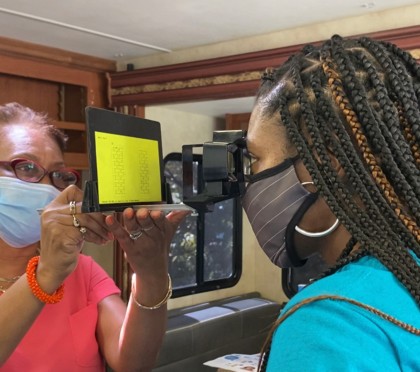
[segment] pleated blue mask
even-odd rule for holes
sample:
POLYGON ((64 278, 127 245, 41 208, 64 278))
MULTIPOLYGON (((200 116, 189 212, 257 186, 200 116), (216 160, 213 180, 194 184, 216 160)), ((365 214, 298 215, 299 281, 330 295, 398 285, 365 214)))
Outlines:
POLYGON ((40 228, 40 217, 37 210, 43 208, 59 195, 61 191, 50 185, 24 182, 16 178, 8 177, 0 177, 0 238, 6 242, 9 246, 16 248, 22 248, 40 241, 41 226, 40 228))

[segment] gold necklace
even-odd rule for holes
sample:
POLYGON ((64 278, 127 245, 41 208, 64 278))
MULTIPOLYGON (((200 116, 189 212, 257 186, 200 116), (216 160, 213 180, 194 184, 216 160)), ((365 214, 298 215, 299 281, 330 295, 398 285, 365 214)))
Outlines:
MULTIPOLYGON (((0 277, 0 283, 6 283, 13 285, 21 276, 21 275, 10 278, 6 278, 0 277)), ((10 289, 10 285, 8 287, 4 287, 6 286, 0 284, 0 295, 4 294, 9 287, 10 289)))
POLYGON ((11 278, 6 278, 0 277, 0 282, 13 283, 17 281, 20 277, 22 275, 18 275, 20 276, 16 276, 11 278))
POLYGON ((0 295, 4 294, 8 288, 9 288, 11 287, 6 287, 2 285, 0 285, 0 295))

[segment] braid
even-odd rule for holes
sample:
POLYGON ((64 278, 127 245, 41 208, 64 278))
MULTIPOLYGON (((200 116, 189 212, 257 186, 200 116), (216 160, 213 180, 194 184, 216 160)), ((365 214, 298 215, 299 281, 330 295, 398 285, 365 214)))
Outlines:
MULTIPOLYGON (((415 221, 403 212, 404 208, 396 193, 387 178, 382 169, 378 164, 375 157, 370 148, 366 137, 363 131, 361 124, 358 120, 358 117, 354 111, 342 88, 342 84, 337 73, 332 70, 327 61, 324 65, 324 71, 330 77, 328 81, 334 98, 337 104, 343 112, 356 140, 365 161, 369 168, 374 179, 388 202, 401 220, 413 234, 419 243, 420 241, 420 231, 415 221)), ((394 174, 395 178, 399 176, 397 168, 394 174)), ((416 196, 409 195, 416 200, 416 196)))
POLYGON ((387 73, 389 82, 389 94, 383 84, 376 84, 375 88, 380 96, 385 100, 385 104, 381 104, 381 108, 384 112, 390 108, 394 111, 387 116, 395 120, 389 121, 386 114, 383 115, 385 124, 389 124, 388 127, 394 137, 390 142, 393 154, 398 162, 398 166, 408 179, 416 194, 414 198, 412 194, 406 194, 408 204, 411 208, 414 215, 418 217, 419 193, 419 186, 418 182, 419 176, 419 171, 412 157, 409 144, 406 141, 398 123, 398 112, 394 107, 393 103, 389 97, 391 97, 398 102, 401 102, 400 107, 404 105, 414 115, 407 114, 412 117, 416 126, 419 122, 420 112, 418 108, 418 101, 410 83, 405 69, 400 60, 391 55, 386 57, 385 50, 380 44, 373 48, 370 41, 363 38, 361 42, 371 47, 379 61, 387 73), (400 156, 404 151, 404 157, 400 156))
POLYGON ((269 332, 269 336, 266 340, 265 344, 263 345, 261 354, 257 369, 257 371, 262 372, 266 372, 268 360, 271 349, 272 335, 276 327, 272 327, 274 328, 269 332))
MULTIPOLYGON (((344 127, 340 125, 340 121, 328 100, 323 93, 324 90, 318 76, 313 76, 311 85, 314 90, 316 99, 318 103, 319 120, 320 126, 326 126, 322 134, 329 142, 333 151, 346 173, 351 187, 358 193, 364 205, 371 205, 372 207, 365 210, 368 214, 368 220, 377 221, 380 230, 393 232, 387 224, 385 217, 393 219, 394 223, 400 221, 395 218, 395 215, 381 196, 371 177, 365 171, 365 169, 357 153, 352 145, 352 141, 344 127), (330 132, 335 132, 338 139, 336 142, 330 132), (324 121, 331 124, 331 127, 324 125, 324 121)), ((406 244, 413 244, 412 239, 406 244)))
MULTIPOLYGON (((306 167, 311 174, 319 192, 329 201, 333 212, 340 221, 347 220, 350 229, 360 234, 360 230, 354 220, 359 220, 363 223, 366 217, 356 206, 350 194, 340 180, 337 173, 331 164, 331 160, 327 152, 326 144, 322 140, 319 129, 322 128, 323 120, 319 117, 315 117, 315 113, 311 111, 309 102, 303 92, 308 91, 303 86, 299 76, 294 74, 294 84, 297 88, 297 97, 300 105, 302 116, 302 120, 291 120, 290 115, 286 115, 286 109, 284 109, 282 119, 284 124, 289 130, 292 141, 303 149, 301 155, 303 161, 306 167), (312 143, 311 147, 303 134, 303 130, 298 128, 296 122, 304 122, 306 125, 305 130, 310 136, 312 143), (330 187, 327 184, 326 180, 328 180, 330 187), (335 189, 334 191, 330 190, 331 187, 335 189), (350 213, 351 218, 347 218, 350 213)), ((327 127, 324 132, 328 131, 327 127)))
MULTIPOLYGON (((357 141, 365 160, 376 180, 378 185, 399 217, 410 226, 409 228, 415 230, 416 238, 419 239, 420 235, 415 221, 412 221, 410 217, 402 214, 402 204, 398 198, 394 188, 387 178, 384 170, 378 165, 374 154, 369 145, 368 137, 376 139, 377 143, 381 145, 381 155, 384 159, 382 164, 394 178, 394 183, 404 192, 406 198, 412 200, 415 205, 414 214, 418 215, 419 200, 405 180, 400 170, 395 162, 380 130, 381 125, 377 121, 371 113, 372 109, 368 106, 367 101, 360 98, 362 88, 358 89, 353 89, 351 94, 354 99, 358 113, 357 116, 353 109, 342 88, 338 89, 332 85, 333 93, 337 103, 344 111, 346 115, 346 119, 357 141), (376 120, 377 125, 370 125, 376 120)), ((351 80, 352 86, 360 85, 354 77, 355 74, 350 71, 347 75, 347 80, 351 80)), ((343 83, 339 78, 337 72, 331 78, 339 82, 340 87, 343 83)))
MULTIPOLYGON (((418 80, 420 77, 420 67, 415 58, 409 53, 399 48, 395 45, 388 42, 383 41, 379 43, 384 46, 385 49, 389 52, 390 56, 398 57, 400 62, 403 63, 407 71, 417 78, 416 80, 412 81, 413 89, 418 102, 420 95, 420 83, 418 80)), ((420 139, 418 136, 417 141, 420 139)), ((416 101, 416 98, 413 99, 416 101)))
MULTIPOLYGON (((342 82, 336 72, 328 66, 328 60, 326 65, 324 62, 324 69, 328 78, 328 84, 330 87, 337 106, 342 110, 349 125, 352 131, 366 163, 370 169, 373 177, 379 187, 383 192, 385 198, 394 210, 397 215, 415 237, 418 243, 420 235, 416 222, 409 216, 403 213, 403 206, 393 188, 378 163, 370 148, 362 127, 358 119, 362 115, 356 115, 344 91, 342 82)), ((382 234, 378 235, 383 246, 379 247, 377 244, 371 245, 371 253, 378 257, 409 289, 412 288, 410 277, 414 283, 418 279, 419 266, 412 260, 408 252, 397 249, 393 251, 385 248, 389 243, 387 240, 382 238, 382 234), (410 270, 401 272, 394 261, 399 258, 400 265, 408 264, 410 270)), ((364 110, 368 113, 369 109, 364 109, 365 101, 364 100, 359 103, 359 112, 364 110)), ((352 73, 347 73, 347 77, 348 81, 352 81, 352 73)), ((394 171, 394 177, 398 179, 399 173, 394 171)), ((416 298, 420 293, 412 293, 416 298)), ((383 156, 387 159, 389 157, 383 156)))
MULTIPOLYGON (((420 67, 417 62, 416 59, 413 58, 411 54, 406 51, 399 48, 396 45, 386 41, 381 41, 378 43, 382 45, 390 52, 389 54, 400 58, 400 60, 405 62, 408 71, 412 73, 415 77, 420 78, 420 67)), ((362 39, 368 41, 367 37, 362 39)))
MULTIPOLYGON (((279 69, 272 71, 270 81, 265 80, 260 89, 257 99, 264 104, 265 114, 269 116, 279 111, 281 121, 320 194, 325 200, 331 210, 350 234, 351 238, 335 264, 319 277, 329 276, 344 266, 368 255, 375 256, 405 287, 420 306, 420 267, 413 256, 420 256, 420 67, 412 56, 389 43, 373 41, 367 38, 348 41, 336 36, 318 48, 310 47, 291 57, 279 69), (332 163, 331 152, 338 163, 339 168, 332 163), (342 170, 345 176, 338 173, 338 168, 342 170)), ((264 347, 259 370, 265 371, 273 332, 279 324, 277 320, 264 347)))
POLYGON ((418 135, 420 118, 417 95, 420 84, 420 71, 411 57, 388 44, 379 44, 368 39, 343 41, 340 37, 335 37, 320 48, 305 51, 290 58, 286 64, 272 74, 274 81, 260 90, 260 96, 266 97, 269 91, 271 103, 267 108, 267 112, 279 111, 282 123, 287 129, 291 141, 295 146, 317 189, 335 215, 360 245, 358 252, 344 253, 326 275, 365 255, 372 255, 379 259, 407 288, 416 300, 420 304, 419 267, 411 254, 420 255, 420 193, 419 170, 420 156, 418 135), (329 151, 334 154, 345 174, 344 178, 338 174, 331 161, 329 151), (274 89, 281 82, 283 89, 274 89), (416 76, 408 76, 409 70, 416 76))
MULTIPOLYGON (((385 87, 372 64, 364 54, 356 54, 364 68, 367 70, 374 89, 374 93, 375 97, 378 102, 380 107, 383 111, 384 123, 385 125, 381 125, 382 121, 378 120, 381 131, 384 135, 390 148, 395 155, 397 164, 410 184, 414 185, 413 189, 416 193, 416 200, 419 199, 419 195, 420 186, 418 181, 420 173, 413 158, 413 153, 411 150, 410 143, 408 143, 401 125, 403 120, 407 123, 402 113, 401 105, 394 103, 388 95, 385 87)), ((401 70, 400 74, 404 76, 401 70)))
MULTIPOLYGON (((309 108, 309 104, 306 98, 308 90, 304 89, 299 74, 293 73, 293 81, 297 94, 297 100, 300 105, 300 111, 303 119, 299 121, 291 121, 286 118, 284 124, 290 131, 292 138, 296 138, 294 143, 306 143, 306 147, 308 151, 302 152, 302 158, 308 170, 313 176, 313 181, 317 186, 319 191, 325 198, 338 218, 343 222, 344 218, 348 229, 359 237, 362 245, 369 245, 373 254, 383 250, 373 241, 372 236, 368 237, 366 235, 372 235, 373 232, 380 235, 382 244, 387 244, 380 231, 374 225, 374 229, 362 232, 356 225, 355 219, 358 226, 366 225, 369 221, 363 212, 355 206, 349 193, 341 185, 339 194, 342 205, 349 206, 354 217, 343 216, 336 198, 332 198, 331 192, 325 190, 324 185, 319 179, 319 169, 316 169, 314 156, 308 161, 308 154, 317 148, 316 155, 319 159, 319 163, 329 163, 327 154, 319 138, 317 127, 321 125, 321 121, 315 122, 313 114, 309 108), (313 146, 309 146, 303 135, 299 135, 296 125, 292 123, 306 123, 306 128, 309 134, 315 133, 311 138, 313 146)), ((342 109, 346 112, 346 116, 351 118, 348 121, 358 124, 351 109, 345 105, 342 109)), ((338 175, 333 175, 330 167, 326 172, 330 180, 333 178, 332 184, 340 186, 341 184, 338 180, 338 175)), ((382 252, 383 261, 390 261, 394 258, 392 253, 386 250, 382 252)), ((409 282, 408 276, 401 276, 398 270, 390 268, 404 282, 409 282)), ((339 94, 335 99, 342 103, 346 101, 345 94, 339 94)), ((375 161, 370 152, 369 148, 365 145, 370 161, 375 161)), ((344 259, 339 264, 344 264, 357 257, 352 257, 344 259)), ((340 90, 341 85, 337 78, 334 90, 340 90)), ((400 261, 404 260, 398 251, 400 261)), ((327 81, 331 83, 331 77, 327 81)), ((378 253, 374 256, 380 256, 378 253)), ((299 68, 299 64, 295 67, 299 68)))
POLYGON ((398 114, 402 130, 405 138, 409 144, 411 148, 411 150, 417 166, 418 168, 420 165, 420 150, 418 145, 413 134, 412 129, 409 125, 401 106, 397 103, 394 103, 398 111, 398 114))

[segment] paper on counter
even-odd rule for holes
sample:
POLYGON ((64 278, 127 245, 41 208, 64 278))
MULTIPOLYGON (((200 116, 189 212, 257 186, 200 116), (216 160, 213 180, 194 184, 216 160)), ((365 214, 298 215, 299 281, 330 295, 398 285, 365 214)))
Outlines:
POLYGON ((230 354, 204 363, 204 365, 221 369, 229 371, 238 372, 257 372, 258 363, 260 358, 260 354, 254 354, 250 355, 244 354, 230 354))

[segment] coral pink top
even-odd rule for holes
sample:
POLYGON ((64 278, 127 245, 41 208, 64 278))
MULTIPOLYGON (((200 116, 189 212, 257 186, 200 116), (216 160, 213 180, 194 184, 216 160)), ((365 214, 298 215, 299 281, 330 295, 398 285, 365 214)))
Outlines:
POLYGON ((45 305, 42 311, 28 332, 13 353, 0 370, 6 372, 47 372, 51 371, 70 372, 93 372, 104 371, 104 362, 100 353, 95 333, 96 329, 98 314, 97 304, 104 298, 112 294, 119 294, 119 290, 113 281, 99 265, 88 256, 80 255, 77 269, 65 280, 64 299, 57 304, 51 304, 45 305))

